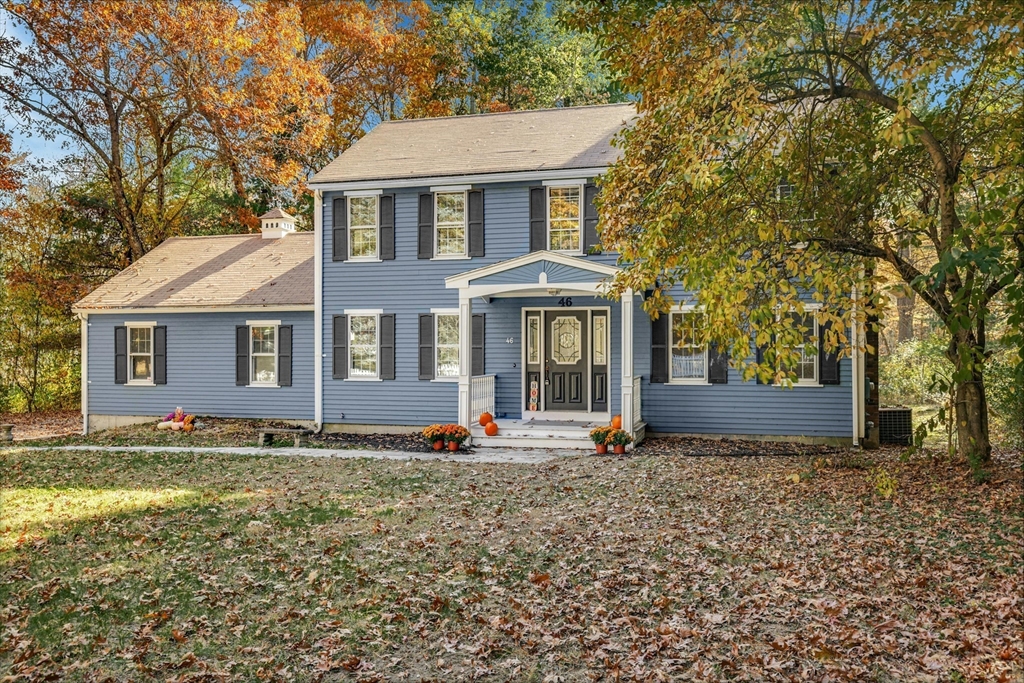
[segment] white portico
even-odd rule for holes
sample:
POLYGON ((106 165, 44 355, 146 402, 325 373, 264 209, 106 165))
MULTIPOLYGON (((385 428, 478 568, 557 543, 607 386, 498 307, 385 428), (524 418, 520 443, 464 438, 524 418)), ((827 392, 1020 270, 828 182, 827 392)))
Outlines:
POLYGON ((612 407, 611 392, 619 393, 623 428, 635 436, 641 427, 639 385, 633 369, 633 293, 628 290, 618 303, 593 298, 607 296, 610 279, 619 271, 614 265, 551 251, 537 251, 446 278, 446 288, 459 290, 460 338, 458 408, 458 423, 469 426, 476 423, 481 411, 493 412, 495 376, 472 376, 473 300, 493 304, 495 300, 516 298, 557 302, 557 307, 523 303, 518 336, 522 347, 519 384, 522 392, 522 419, 513 421, 516 426, 543 425, 548 431, 572 424, 577 430, 592 424, 607 424, 612 407), (612 315, 615 305, 619 334, 612 335, 612 315), (573 305, 572 296, 594 303, 573 305), (613 349, 619 373, 613 377, 613 349))

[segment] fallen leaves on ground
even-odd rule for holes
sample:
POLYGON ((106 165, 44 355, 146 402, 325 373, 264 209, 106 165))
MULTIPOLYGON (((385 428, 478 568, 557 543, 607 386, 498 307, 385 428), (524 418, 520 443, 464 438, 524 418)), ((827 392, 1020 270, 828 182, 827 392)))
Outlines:
POLYGON ((0 666, 15 680, 69 679, 454 681, 811 680, 1019 680, 1022 673, 1021 478, 1019 461, 999 464, 991 482, 978 486, 959 467, 927 461, 893 462, 891 452, 874 456, 900 479, 897 493, 887 501, 874 490, 864 465, 830 457, 573 457, 533 466, 168 454, 30 451, 4 450, 0 562, 0 666))
POLYGON ((14 424, 13 435, 15 440, 19 441, 57 437, 73 434, 82 430, 82 414, 78 411, 47 411, 30 413, 0 413, 0 424, 14 424))

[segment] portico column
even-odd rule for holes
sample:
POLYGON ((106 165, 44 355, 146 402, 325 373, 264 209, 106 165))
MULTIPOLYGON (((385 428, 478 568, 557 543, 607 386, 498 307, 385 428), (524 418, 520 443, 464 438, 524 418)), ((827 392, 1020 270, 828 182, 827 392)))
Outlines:
POLYGON ((458 410, 458 424, 468 428, 471 422, 472 372, 472 299, 460 289, 459 312, 459 347, 458 410))
POLYGON ((621 300, 621 366, 622 370, 621 387, 621 401, 620 412, 622 419, 622 429, 633 435, 635 426, 633 422, 633 384, 634 380, 633 361, 633 290, 626 290, 623 294, 621 300))

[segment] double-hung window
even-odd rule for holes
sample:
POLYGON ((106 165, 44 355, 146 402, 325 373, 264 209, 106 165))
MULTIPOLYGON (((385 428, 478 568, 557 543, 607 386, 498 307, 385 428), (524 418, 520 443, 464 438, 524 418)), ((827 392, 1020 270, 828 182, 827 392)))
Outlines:
POLYGON ((277 327, 272 325, 252 325, 250 329, 250 340, 251 384, 277 386, 277 327))
POLYGON ((818 356, 817 352, 818 334, 818 324, 814 313, 806 313, 802 315, 794 315, 794 327, 802 331, 803 341, 798 347, 799 355, 792 369, 797 378, 796 384, 818 385, 818 356))
POLYGON ((128 357, 129 383, 136 384, 153 384, 153 327, 149 325, 143 326, 134 326, 128 325, 129 352, 128 357))
POLYGON ((366 196, 353 196, 348 198, 349 224, 349 260, 376 260, 378 256, 378 195, 368 195, 366 196))
POLYGON ((349 315, 349 379, 377 379, 379 375, 378 343, 379 315, 363 315, 349 315))
POLYGON ((465 190, 455 192, 436 192, 435 197, 435 257, 461 257, 467 255, 467 196, 465 190))
POLYGON ((671 340, 670 363, 670 381, 674 383, 691 383, 702 384, 707 382, 707 345, 701 341, 705 318, 704 314, 698 310, 685 309, 680 311, 673 311, 670 318, 671 340))
POLYGON ((439 379, 457 378, 459 374, 459 331, 460 319, 458 313, 440 313, 435 315, 435 377, 439 379))
POLYGON ((548 186, 547 191, 548 229, 548 248, 553 251, 582 252, 582 186, 578 185, 568 186, 548 186))

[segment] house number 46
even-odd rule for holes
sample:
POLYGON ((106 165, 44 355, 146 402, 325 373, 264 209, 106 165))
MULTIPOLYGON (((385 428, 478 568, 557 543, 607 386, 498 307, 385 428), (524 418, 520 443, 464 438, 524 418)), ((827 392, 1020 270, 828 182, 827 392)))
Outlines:
POLYGON ((573 304, 571 297, 564 297, 558 300, 558 305, 564 307, 571 307, 573 304))

